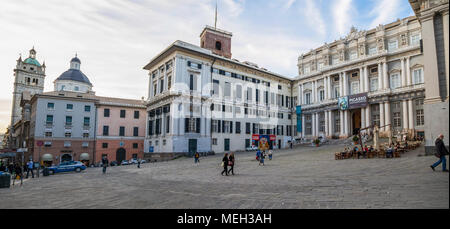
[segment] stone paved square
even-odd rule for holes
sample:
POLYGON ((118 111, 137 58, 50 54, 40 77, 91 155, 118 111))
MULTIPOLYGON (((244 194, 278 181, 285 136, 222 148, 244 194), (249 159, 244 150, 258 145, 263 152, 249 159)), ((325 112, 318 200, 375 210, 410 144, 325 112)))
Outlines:
POLYGON ((0 189, 0 209, 21 208, 82 208, 95 209, 102 208, 113 209, 124 208, 128 209, 159 208, 193 209, 202 208, 261 209, 311 209, 395 208, 449 208, 449 174, 441 172, 441 167, 436 168, 436 173, 428 167, 437 160, 434 156, 418 157, 425 151, 423 147, 403 154, 401 158, 391 159, 360 159, 334 160, 334 152, 344 147, 343 145, 325 145, 320 147, 302 146, 289 150, 274 151, 274 160, 266 160, 266 166, 259 166, 253 152, 236 153, 236 176, 220 176, 222 155, 218 155, 201 158, 200 164, 195 165, 192 158, 182 158, 167 162, 143 164, 140 170, 135 165, 108 167, 106 176, 102 174, 101 168, 90 168, 80 173, 68 173, 26 180, 23 185, 7 189, 0 189))

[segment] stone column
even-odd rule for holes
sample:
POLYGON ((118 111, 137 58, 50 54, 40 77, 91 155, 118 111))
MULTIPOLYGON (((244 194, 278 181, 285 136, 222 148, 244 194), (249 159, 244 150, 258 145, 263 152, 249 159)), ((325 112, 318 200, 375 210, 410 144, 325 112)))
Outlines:
POLYGON ((329 111, 329 123, 328 121, 329 127, 329 135, 332 137, 334 133, 334 128, 333 115, 333 111, 329 111))
POLYGON ((316 113, 316 123, 315 121, 316 127, 316 136, 319 136, 320 131, 319 126, 320 125, 319 118, 319 113, 316 113))
MULTIPOLYGON (((449 12, 448 10, 442 13, 443 17, 443 25, 444 45, 444 53, 446 62, 445 65, 447 89, 448 90, 449 90, 449 80, 450 82, 449 75, 450 75, 449 72, 450 71, 449 67, 449 12)), ((450 91, 447 91, 447 97, 449 93, 449 92, 450 91)))
POLYGON ((327 100, 328 94, 327 86, 328 82, 327 78, 326 76, 323 80, 324 88, 324 101, 327 100))
POLYGON ((404 58, 401 58, 401 83, 402 87, 405 87, 406 85, 406 76, 405 63, 404 58))
POLYGON ((332 97, 332 83, 331 76, 328 76, 328 99, 331 99, 332 97))
POLYGON ((359 92, 360 93, 364 92, 364 87, 365 89, 364 85, 365 83, 364 78, 364 74, 362 66, 359 70, 359 77, 360 81, 359 79, 360 83, 359 92))
POLYGON ((311 104, 314 104, 316 101, 316 89, 315 91, 316 87, 316 82, 314 81, 312 81, 312 91, 311 100, 311 104))
POLYGON ((365 108, 361 108, 361 128, 365 128, 366 126, 366 120, 365 122, 366 117, 365 112, 365 108))
POLYGON ((312 113, 312 117, 311 124, 312 125, 311 128, 312 132, 312 136, 316 136, 315 129, 315 113, 312 113))
POLYGON ((342 73, 339 73, 339 94, 341 98, 344 94, 344 90, 343 86, 344 88, 343 79, 344 81, 342 73))
POLYGON ((348 77, 346 73, 347 72, 343 72, 343 81, 344 91, 344 95, 342 96, 347 96, 348 94, 348 77))
POLYGON ((387 64, 385 61, 383 64, 383 76, 384 80, 383 85, 385 89, 388 89, 390 87, 389 82, 388 72, 387 68, 388 70, 387 64))
POLYGON ((408 117, 409 123, 409 128, 410 130, 414 130, 415 129, 414 126, 414 117, 413 104, 413 100, 411 99, 409 100, 408 101, 408 113, 409 119, 408 117))
POLYGON ((404 130, 408 130, 409 129, 408 124, 409 126, 408 117, 408 104, 407 100, 403 100, 402 102, 403 110, 402 108, 403 118, 403 128, 404 130))
MULTIPOLYGON (((390 108, 390 104, 388 101, 384 103, 385 107, 385 125, 387 125, 391 124, 391 117, 390 108)), ((392 127, 390 126, 386 126, 385 130, 389 132, 392 127)))
POLYGON ((298 87, 298 96, 297 105, 302 105, 302 84, 299 84, 298 87))
POLYGON ((364 92, 369 92, 370 88, 369 90, 370 83, 369 81, 368 66, 365 66, 364 69, 364 92))
POLYGON ((371 118, 371 114, 370 105, 369 103, 368 107, 364 108, 366 109, 365 115, 366 113, 366 117, 365 119, 366 123, 366 127, 372 126, 371 125, 371 120, 370 122, 371 118))
POLYGON ((329 137, 329 131, 328 126, 329 124, 328 111, 324 111, 324 117, 325 125, 325 129, 324 130, 326 138, 328 135, 329 137))
POLYGON ((385 118, 384 103, 380 102, 382 103, 379 103, 380 109, 379 108, 380 112, 380 131, 382 131, 382 133, 385 129, 385 127, 383 127, 385 124, 385 118))
POLYGON ((305 137, 305 115, 302 114, 302 137, 305 137))
POLYGON ((382 90, 383 88, 383 82, 384 80, 382 74, 382 67, 381 63, 378 63, 378 90, 382 90))
POLYGON ((345 110, 344 113, 344 134, 347 138, 349 135, 349 124, 348 120, 349 122, 348 115, 349 117, 348 113, 349 114, 348 110, 345 110))
POLYGON ((405 67, 406 72, 407 86, 412 85, 412 81, 410 67, 410 59, 409 55, 406 59, 406 69, 405 67))

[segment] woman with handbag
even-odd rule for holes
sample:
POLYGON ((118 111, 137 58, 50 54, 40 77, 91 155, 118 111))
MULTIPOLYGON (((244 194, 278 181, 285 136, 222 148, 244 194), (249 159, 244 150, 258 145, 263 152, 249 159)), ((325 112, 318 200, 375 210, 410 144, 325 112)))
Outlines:
POLYGON ((222 160, 222 165, 224 169, 221 174, 223 176, 224 171, 227 177, 228 175, 228 165, 229 161, 228 157, 228 153, 225 153, 225 154, 222 160))
POLYGON ((231 172, 232 175, 234 175, 234 167, 235 159, 233 151, 232 153, 230 153, 229 159, 229 163, 228 161, 230 168, 228 171, 229 174, 231 172))

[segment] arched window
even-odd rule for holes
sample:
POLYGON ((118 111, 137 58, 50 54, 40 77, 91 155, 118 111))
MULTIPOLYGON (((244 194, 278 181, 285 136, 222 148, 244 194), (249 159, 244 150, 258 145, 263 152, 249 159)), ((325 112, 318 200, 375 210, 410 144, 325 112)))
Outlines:
POLYGON ((220 41, 216 41, 215 47, 217 50, 221 50, 221 42, 220 41))

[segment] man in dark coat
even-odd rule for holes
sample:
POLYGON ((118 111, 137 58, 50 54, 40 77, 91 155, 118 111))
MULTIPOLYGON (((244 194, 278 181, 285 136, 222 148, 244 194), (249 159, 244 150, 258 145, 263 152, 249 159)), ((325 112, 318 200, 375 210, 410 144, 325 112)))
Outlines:
POLYGON ((103 157, 102 161, 103 173, 104 175, 106 173, 106 169, 108 165, 109 161, 108 161, 107 157, 103 157))
POLYGON ((443 141, 444 137, 443 134, 440 134, 438 138, 437 138, 435 142, 436 150, 437 151, 435 155, 440 158, 437 162, 430 166, 433 170, 434 171, 435 171, 435 167, 442 163, 443 172, 448 172, 447 168, 446 167, 446 158, 445 156, 449 154, 448 150, 447 150, 443 141))

